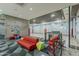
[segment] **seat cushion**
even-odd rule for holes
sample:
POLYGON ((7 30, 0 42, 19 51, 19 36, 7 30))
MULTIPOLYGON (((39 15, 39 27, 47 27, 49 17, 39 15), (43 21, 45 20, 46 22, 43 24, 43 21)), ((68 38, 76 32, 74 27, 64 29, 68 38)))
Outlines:
POLYGON ((20 40, 23 42, 28 43, 34 46, 36 46, 36 43, 31 42, 27 40, 20 40))
POLYGON ((28 36, 27 36, 22 39, 28 41, 29 41, 33 43, 37 43, 39 41, 36 39, 32 38, 28 36))
POLYGON ((22 41, 17 41, 18 45, 19 44, 30 51, 34 49, 34 45, 33 45, 29 43, 27 43, 21 40, 22 41))
POLYGON ((44 49, 45 47, 45 46, 44 42, 39 42, 36 44, 38 51, 39 49, 39 51, 44 49))

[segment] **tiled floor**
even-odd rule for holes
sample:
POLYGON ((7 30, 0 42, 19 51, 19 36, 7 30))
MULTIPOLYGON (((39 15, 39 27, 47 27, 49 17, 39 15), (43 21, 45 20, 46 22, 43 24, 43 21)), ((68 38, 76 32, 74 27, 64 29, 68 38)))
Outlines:
POLYGON ((71 38, 70 40, 70 44, 75 46, 79 46, 79 41, 77 39, 71 38))
POLYGON ((79 41, 77 39, 71 38, 70 40, 70 44, 72 48, 64 48, 62 54, 62 56, 79 56, 79 41))
MULTIPOLYGON (((72 49, 72 48, 63 48, 63 50, 62 50, 62 56, 79 56, 79 50, 76 49, 76 48, 75 49, 72 49)), ((37 51, 37 50, 34 51, 33 56, 50 56, 44 52, 41 51, 37 51)), ((71 44, 75 44, 76 46, 79 46, 78 44, 79 44, 79 43, 74 40, 74 39, 72 39, 72 43, 71 44)), ((12 44, 12 43, 11 44, 9 43, 10 41, 8 41, 8 43, 7 43, 9 45, 10 44, 10 46, 9 47, 11 46, 12 47, 16 46, 16 44, 12 44)), ((31 53, 26 52, 26 56, 32 56, 31 53)), ((20 51, 20 49, 18 48, 18 49, 16 49, 16 51, 13 52, 18 52, 19 53, 18 51, 20 51), (18 49, 19 49, 19 50, 18 49), (18 50, 18 51, 17 50, 18 50)), ((7 48, 6 51, 3 52, 6 53, 8 51, 7 48)), ((1 55, 3 55, 3 53, 0 53, 1 55)), ((2 45, 0 44, 1 46, 0 47, 2 47, 2 45)), ((19 47, 22 48, 22 47, 19 47)), ((7 46, 6 47, 7 47, 7 46)), ((2 49, 2 48, 1 49, 2 49)), ((12 49, 11 49, 12 50, 12 49)))
POLYGON ((62 56, 79 56, 79 50, 74 49, 70 48, 64 48, 62 52, 62 56))

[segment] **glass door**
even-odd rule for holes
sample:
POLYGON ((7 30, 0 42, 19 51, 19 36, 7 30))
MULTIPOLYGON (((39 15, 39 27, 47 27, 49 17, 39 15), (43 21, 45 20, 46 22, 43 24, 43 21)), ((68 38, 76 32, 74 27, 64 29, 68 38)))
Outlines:
POLYGON ((71 32, 72 30, 71 34, 72 34, 70 41, 70 47, 74 49, 79 49, 79 17, 74 17, 72 20, 72 25, 71 23, 72 27, 71 32))
POLYGON ((76 23, 75 32, 75 38, 78 42, 79 41, 79 37, 78 39, 79 35, 79 17, 77 17, 75 23, 76 23))

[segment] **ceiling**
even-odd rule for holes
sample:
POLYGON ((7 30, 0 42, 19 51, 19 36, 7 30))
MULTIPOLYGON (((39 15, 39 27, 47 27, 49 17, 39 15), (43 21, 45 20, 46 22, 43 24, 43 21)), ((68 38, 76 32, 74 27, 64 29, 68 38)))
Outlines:
POLYGON ((31 19, 30 21, 31 25, 32 23, 36 23, 49 22, 55 21, 63 18, 61 17, 64 16, 62 12, 64 11, 62 10, 57 10, 59 11, 49 13, 42 16, 31 19), (55 16, 52 16, 53 15, 55 16))
POLYGON ((5 14, 17 17, 29 20, 30 19, 43 15, 53 12, 60 9, 65 8, 71 5, 75 5, 76 4, 66 3, 24 3, 26 4, 22 3, 18 4, 19 3, 0 3, 0 12, 4 13, 5 14))

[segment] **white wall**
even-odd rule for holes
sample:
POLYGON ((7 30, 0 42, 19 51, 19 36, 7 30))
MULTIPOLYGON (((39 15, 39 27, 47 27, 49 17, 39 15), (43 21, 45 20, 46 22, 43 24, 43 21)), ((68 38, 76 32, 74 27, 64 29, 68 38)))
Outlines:
POLYGON ((5 20, 5 27, 6 25, 5 30, 6 34, 6 38, 12 35, 15 31, 11 31, 15 28, 14 27, 18 26, 16 27, 19 29, 20 33, 21 36, 25 36, 28 35, 28 21, 27 21, 23 19, 13 17, 9 16, 3 16, 6 17, 5 20))

